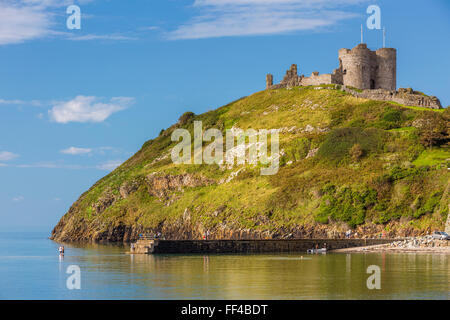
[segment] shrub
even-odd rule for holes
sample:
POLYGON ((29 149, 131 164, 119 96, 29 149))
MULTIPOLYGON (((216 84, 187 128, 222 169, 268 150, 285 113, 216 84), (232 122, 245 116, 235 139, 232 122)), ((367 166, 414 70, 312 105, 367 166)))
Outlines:
POLYGON ((364 129, 360 128, 339 128, 331 131, 327 136, 325 140, 320 147, 317 154, 318 159, 324 162, 327 162, 336 165, 349 158, 351 149, 355 144, 359 144, 363 153, 368 155, 372 153, 382 152, 383 148, 383 144, 387 138, 387 133, 382 130, 373 128, 364 129))
POLYGON ((402 111, 389 107, 388 109, 383 112, 379 118, 380 119, 373 124, 374 127, 382 129, 387 130, 398 128, 401 126, 403 116, 402 111))
POLYGON ((186 125, 190 120, 194 118, 195 114, 193 112, 187 111, 189 112, 186 112, 179 118, 178 123, 182 126, 186 125))
POLYGON ((422 216, 423 215, 428 214, 433 212, 435 207, 438 205, 442 196, 442 192, 434 192, 427 200, 423 206, 422 206, 413 214, 414 218, 418 218, 422 216))
POLYGON ((286 149, 286 153, 289 158, 295 160, 293 161, 298 161, 305 158, 307 155, 309 151, 311 146, 311 142, 309 139, 305 138, 301 138, 293 141, 286 149))
POLYGON ((322 190, 325 194, 322 199, 320 206, 315 216, 315 220, 320 223, 326 223, 330 220, 343 221, 353 227, 363 223, 365 219, 367 209, 375 204, 377 198, 375 190, 367 188, 359 191, 348 187, 344 187, 338 190, 335 186, 326 185, 322 190))
POLYGON ((394 166, 389 173, 388 175, 387 173, 387 178, 392 182, 403 179, 408 178, 412 179, 413 178, 417 177, 424 176, 428 169, 427 167, 411 168, 402 168, 398 166, 394 166))
POLYGON ((382 118, 383 121, 394 123, 399 123, 401 119, 402 114, 401 111, 395 109, 391 109, 383 113, 382 118))

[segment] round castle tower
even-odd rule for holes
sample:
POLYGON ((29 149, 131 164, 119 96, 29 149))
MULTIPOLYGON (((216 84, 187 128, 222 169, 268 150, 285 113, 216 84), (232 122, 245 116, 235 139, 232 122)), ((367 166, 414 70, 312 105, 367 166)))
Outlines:
POLYGON ((372 66, 372 55, 366 44, 360 44, 351 50, 347 49, 343 49, 339 50, 339 58, 342 65, 343 79, 343 85, 354 87, 360 89, 370 89, 371 85, 371 77, 370 77, 372 66))
POLYGON ((376 75, 376 88, 380 88, 395 91, 396 89, 396 49, 390 48, 381 48, 376 51, 377 65, 378 69, 376 75))
POLYGON ((351 50, 343 49, 339 50, 339 58, 344 85, 354 87, 360 89, 375 89, 396 90, 396 50, 391 48, 383 48, 376 51, 372 51, 366 47, 368 45, 361 43, 351 50))

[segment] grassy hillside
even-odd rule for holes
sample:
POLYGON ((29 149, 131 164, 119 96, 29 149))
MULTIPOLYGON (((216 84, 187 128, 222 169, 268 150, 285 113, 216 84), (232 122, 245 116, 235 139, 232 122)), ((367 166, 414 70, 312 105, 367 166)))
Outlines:
POLYGON ((450 110, 430 110, 356 98, 331 86, 322 86, 262 91, 201 115, 184 114, 176 124, 161 132, 157 138, 147 141, 137 153, 113 172, 103 178, 79 198, 54 229, 52 237, 57 240, 109 240, 118 241, 134 239, 141 232, 161 232, 168 238, 200 238, 207 229, 214 238, 261 238, 339 236, 350 227, 365 235, 374 235, 383 230, 393 235, 421 234, 435 228, 442 228, 448 213, 450 165, 449 132, 450 110), (244 129, 280 129, 280 170, 274 176, 262 176, 257 166, 247 165, 221 168, 217 165, 174 165, 170 157, 170 151, 176 143, 171 141, 171 133, 177 128, 185 128, 193 132, 193 120, 203 120, 203 129, 216 128, 224 131, 233 127, 244 129))

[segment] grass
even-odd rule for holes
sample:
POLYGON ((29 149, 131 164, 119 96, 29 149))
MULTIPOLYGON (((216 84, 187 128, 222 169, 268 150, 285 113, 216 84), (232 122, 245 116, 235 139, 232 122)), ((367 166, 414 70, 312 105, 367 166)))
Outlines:
POLYGON ((444 113, 445 112, 445 108, 439 109, 432 109, 424 107, 414 106, 407 106, 393 101, 389 101, 389 103, 394 105, 413 110, 420 111, 431 111, 440 113, 444 113))
POLYGON ((428 149, 422 152, 418 157, 413 163, 414 165, 419 166, 432 166, 444 163, 450 165, 450 151, 447 147, 447 149, 441 148, 436 148, 432 149, 428 149))

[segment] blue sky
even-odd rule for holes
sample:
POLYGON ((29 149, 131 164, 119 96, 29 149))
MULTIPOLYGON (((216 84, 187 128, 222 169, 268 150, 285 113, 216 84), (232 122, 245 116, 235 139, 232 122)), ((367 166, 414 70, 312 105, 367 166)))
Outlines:
MULTIPOLYGON (((293 63, 297 63, 301 74, 309 75, 313 71, 328 73, 338 66, 337 51, 343 47, 351 48, 360 42, 360 25, 366 22, 368 5, 375 4, 381 7, 381 24, 387 28, 387 46, 398 48, 397 87, 410 87, 438 97, 444 106, 450 105, 450 43, 448 36, 450 29, 450 0, 420 1, 308 0, 178 0, 157 1, 135 0, 91 0, 75 1, 53 0, 0 0, 0 230, 50 230, 75 200, 95 182, 138 150, 144 142, 175 122, 182 113, 188 110, 199 113, 214 109, 236 99, 265 88, 265 73, 273 73, 276 81, 280 80, 285 70, 293 63), (81 30, 69 30, 66 26, 66 8, 73 2, 81 8, 81 30)), ((365 41, 372 50, 382 46, 381 31, 364 29, 365 41)))

